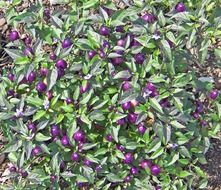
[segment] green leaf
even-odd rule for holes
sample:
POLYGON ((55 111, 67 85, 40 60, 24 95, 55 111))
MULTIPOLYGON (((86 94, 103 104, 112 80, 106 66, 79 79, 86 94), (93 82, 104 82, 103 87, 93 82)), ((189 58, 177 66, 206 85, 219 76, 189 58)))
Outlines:
POLYGON ((124 70, 119 72, 114 76, 114 79, 121 79, 119 78, 123 79, 121 78, 127 78, 131 77, 131 75, 128 70, 124 70))
POLYGON ((179 129, 186 128, 186 126, 182 125, 182 124, 175 120, 173 121, 171 121, 170 124, 175 127, 179 129))
POLYGON ((87 94, 86 95, 80 102, 80 104, 84 104, 83 105, 88 103, 92 95, 92 91, 91 91, 87 94))
POLYGON ((55 69, 51 69, 53 70, 48 74, 47 78, 48 90, 49 92, 56 83, 58 75, 58 73, 57 69, 53 68, 55 69))
POLYGON ((216 104, 216 105, 218 113, 219 118, 221 119, 221 103, 220 105, 217 101, 216 104))
POLYGON ((37 112, 34 116, 33 121, 39 120, 41 118, 46 114, 46 111, 42 110, 41 110, 37 111, 37 112))
POLYGON ((118 133, 120 129, 120 126, 115 127, 111 126, 113 127, 110 129, 112 129, 112 133, 111 133, 115 141, 118 142, 118 133))
POLYGON ((164 150, 164 149, 165 148, 161 147, 159 148, 152 154, 150 158, 152 159, 156 159, 157 158, 161 155, 163 154, 164 150))
POLYGON ((148 149, 148 153, 154 152, 155 151, 159 148, 161 147, 161 142, 159 138, 158 138, 154 140, 153 140, 149 146, 148 149))
POLYGON ((138 144, 139 143, 133 142, 129 142, 127 143, 126 144, 126 149, 133 150, 135 150, 137 148, 138 144))
POLYGON ((119 100, 119 104, 122 104, 128 102, 137 98, 138 97, 138 93, 134 90, 132 89, 127 90, 129 91, 124 92, 122 96, 121 97, 120 102, 119 100))
POLYGON ((10 144, 6 145, 6 146, 3 152, 6 153, 17 151, 22 145, 22 141, 21 140, 19 141, 14 142, 14 144, 10 144))
POLYGON ((172 61, 172 54, 171 49, 169 43, 165 40, 161 40, 162 47, 163 53, 166 59, 170 62, 172 61))
POLYGON ((190 172, 186 171, 182 171, 177 175, 181 178, 186 178, 188 176, 192 175, 190 172))
POLYGON ((102 112, 98 110, 96 110, 92 111, 89 115, 89 116, 92 121, 96 120, 97 121, 101 121, 105 120, 105 117, 102 112))
POLYGON ((106 175, 108 176, 107 177, 108 181, 113 182, 123 182, 123 179, 122 179, 117 175, 110 173, 106 175))
POLYGON ((84 144, 82 149, 85 150, 89 150, 97 146, 99 144, 97 143, 86 143, 84 144))
POLYGON ((26 102, 29 104, 36 105, 34 106, 38 105, 36 106, 42 106, 43 104, 43 100, 39 99, 41 98, 29 96, 26 98, 26 102))
POLYGON ((161 106, 155 98, 150 98, 149 100, 151 107, 155 108, 154 109, 162 114, 164 113, 161 106))
POLYGON ((99 148, 94 154, 95 157, 97 157, 97 156, 106 154, 108 151, 106 148, 99 148))
POLYGON ((100 0, 88 0, 90 1, 85 1, 87 2, 83 3, 83 7, 84 9, 88 9, 96 5, 99 1, 100 0))
POLYGON ((37 133, 35 137, 36 141, 41 141, 39 142, 46 141, 47 141, 51 139, 51 137, 43 135, 42 133, 37 133))
POLYGON ((4 48, 4 50, 11 58, 15 60, 15 59, 20 58, 23 56, 21 52, 18 50, 14 49, 10 49, 4 48))
POLYGON ((171 161, 166 165, 169 166, 175 163, 179 158, 179 153, 175 154, 174 153, 173 159, 172 157, 171 161))

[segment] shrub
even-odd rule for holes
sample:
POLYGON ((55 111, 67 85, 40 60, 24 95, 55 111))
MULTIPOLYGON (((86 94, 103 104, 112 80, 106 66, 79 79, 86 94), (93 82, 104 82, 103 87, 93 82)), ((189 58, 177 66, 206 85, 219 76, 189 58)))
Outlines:
MULTIPOLYGON (((207 183, 206 176, 197 163, 206 164, 205 154, 210 146, 210 138, 215 137, 220 128, 221 109, 219 89, 216 89, 210 77, 198 77, 213 57, 213 63, 220 63, 221 50, 213 47, 220 36, 219 12, 218 1, 191 1, 187 4, 170 1, 125 1, 125 5, 122 9, 110 1, 69 1, 65 5, 45 7, 41 0, 20 12, 15 11, 21 1, 14 1, 10 4, 0 0, 1 5, 5 7, 7 21, 11 26, 10 41, 5 50, 13 60, 13 68, 9 71, 4 70, 1 80, 0 103, 0 113, 1 127, 8 141, 4 150, 13 166, 9 167, 12 189, 79 189, 137 189, 158 190, 204 188, 207 183)), ((7 189, 5 184, 1 189, 7 189)))

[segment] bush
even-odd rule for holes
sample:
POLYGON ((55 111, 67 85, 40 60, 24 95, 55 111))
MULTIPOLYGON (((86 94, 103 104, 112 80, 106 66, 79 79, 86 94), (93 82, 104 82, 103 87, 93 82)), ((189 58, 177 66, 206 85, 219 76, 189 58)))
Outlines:
MULTIPOLYGON (((213 80, 208 77, 200 77, 209 62, 220 64, 221 50, 215 47, 220 31, 219 1, 189 1, 185 4, 172 1, 127 1, 120 9, 117 3, 94 0, 71 1, 63 5, 54 5, 48 8, 40 1, 18 12, 21 1, 15 0, 11 4, 1 0, 0 4, 5 7, 7 23, 11 25, 11 31, 8 37, 10 41, 4 51, 13 59, 13 68, 8 71, 4 70, 1 78, 0 105, 0 117, 2 130, 9 141, 4 150, 13 166, 9 168, 10 173, 6 177, 12 180, 11 189, 92 189, 127 189, 168 190, 203 189, 207 183, 206 176, 198 165, 206 163, 205 155, 210 145, 210 138, 215 137, 220 128, 221 108, 219 90, 215 88, 213 80)), ((7 189, 5 184, 1 189, 7 189)))

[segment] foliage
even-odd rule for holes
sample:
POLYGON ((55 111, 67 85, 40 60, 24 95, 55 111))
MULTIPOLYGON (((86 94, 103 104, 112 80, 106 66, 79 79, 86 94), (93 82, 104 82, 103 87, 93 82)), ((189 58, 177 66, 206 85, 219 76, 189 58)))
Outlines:
POLYGON ((7 177, 14 180, 10 187, 5 185, 0 189, 79 189, 144 189, 182 190, 195 188, 202 189, 207 185, 206 176, 197 163, 206 164, 205 154, 210 146, 210 137, 215 138, 220 128, 221 110, 220 97, 210 78, 198 78, 196 72, 208 62, 209 56, 214 54, 214 64, 220 66, 221 50, 212 48, 220 36, 220 13, 219 1, 206 0, 202 1, 188 1, 185 5, 185 11, 176 10, 177 1, 124 1, 126 5, 122 10, 110 1, 87 0, 75 1, 50 1, 53 5, 48 10, 41 0, 20 12, 15 9, 21 4, 21 0, 14 0, 10 2, 0 1, 6 12, 7 23, 11 25, 13 31, 18 31, 19 39, 13 35, 5 50, 13 60, 14 65, 11 71, 4 71, 0 87, 0 115, 1 127, 9 142, 4 150, 15 167, 7 177), (151 165, 143 167, 143 161, 149 161, 151 165), (160 167, 160 173, 156 172, 156 167, 160 167), (199 181, 194 183, 197 175, 199 181), (55 5, 61 2, 62 6, 55 5), (132 168, 133 165, 139 172, 132 168))

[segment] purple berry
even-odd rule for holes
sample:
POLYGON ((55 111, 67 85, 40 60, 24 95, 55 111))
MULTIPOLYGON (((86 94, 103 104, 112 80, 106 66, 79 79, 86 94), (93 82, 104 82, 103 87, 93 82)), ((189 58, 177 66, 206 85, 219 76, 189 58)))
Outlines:
POLYGON ((155 189, 156 190, 161 190, 161 187, 160 186, 156 186, 155 189))
POLYGON ((15 94, 15 91, 13 89, 9 89, 7 92, 7 96, 12 96, 12 98, 15 94))
POLYGON ((150 171, 151 169, 151 174, 155 176, 159 175, 161 170, 160 171, 160 167, 157 165, 153 165, 152 167, 151 165, 150 171))
POLYGON ((144 22, 152 24, 153 22, 154 24, 155 19, 154 15, 149 13, 144 14, 142 17, 141 17, 144 22))
POLYGON ((162 108, 165 108, 170 106, 170 101, 169 103, 168 98, 165 98, 163 99, 159 102, 162 108))
POLYGON ((48 18, 50 18, 50 9, 46 8, 44 11, 44 16, 48 18))
POLYGON ((127 91, 131 88, 131 84, 127 81, 125 81, 122 85, 122 87, 123 91, 127 91))
POLYGON ((116 148, 122 152, 125 150, 124 146, 118 144, 117 143, 116 148))
POLYGON ((111 58, 111 63, 116 66, 121 65, 124 61, 125 60, 121 57, 117 57, 115 58, 111 58))
POLYGON ((212 90, 209 95, 210 99, 215 100, 218 96, 219 94, 218 90, 212 90))
POLYGON ((124 47, 125 45, 125 40, 123 39, 121 39, 117 41, 117 46, 119 46, 124 47))
POLYGON ((126 182, 127 183, 131 181, 132 177, 129 175, 124 178, 124 182, 126 182))
POLYGON ((55 175, 51 175, 50 177, 50 181, 53 183, 55 183, 57 179, 57 176, 55 175))
POLYGON ((92 162, 90 160, 86 159, 85 159, 83 163, 85 164, 83 165, 90 166, 92 165, 92 162))
POLYGON ((27 79, 29 83, 32 83, 36 78, 36 74, 33 70, 28 76, 27 79))
POLYGON ((131 123, 135 123, 137 119, 137 114, 135 113, 129 113, 127 119, 128 117, 128 121, 131 123))
POLYGON ((86 92, 90 89, 90 83, 87 82, 85 86, 81 86, 80 89, 80 93, 82 93, 82 94, 86 92))
POLYGON ((11 31, 9 35, 9 37, 10 41, 14 41, 18 39, 19 39, 19 35, 17 31, 13 30, 15 31, 11 31))
POLYGON ((130 47, 134 47, 142 45, 136 40, 134 39, 133 38, 130 44, 130 47))
POLYGON ((28 56, 33 54, 33 51, 31 47, 25 47, 24 52, 23 52, 25 56, 28 56))
POLYGON ((66 38, 62 43, 62 48, 67 48, 71 46, 72 44, 72 40, 70 38, 66 38))
POLYGON ((141 53, 139 53, 135 55, 134 58, 136 63, 139 64, 143 64, 143 63, 145 59, 145 55, 141 53))
POLYGON ((138 168, 133 166, 132 168, 131 166, 130 173, 133 175, 137 175, 138 173, 138 168))
POLYGON ((95 169, 96 172, 100 172, 102 168, 102 166, 101 165, 97 165, 95 169))
POLYGON ((53 137, 57 137, 60 133, 60 129, 58 125, 54 124, 51 126, 50 132, 52 136, 53 137))
POLYGON ((67 67, 67 62, 65 60, 61 59, 56 62, 56 67, 59 69, 66 69, 67 67))
POLYGON ((46 93, 48 100, 51 100, 53 97, 53 95, 51 91, 49 91, 46 93))
POLYGON ((13 73, 9 73, 8 75, 8 79, 13 82, 15 79, 15 77, 13 73))
POLYGON ((17 171, 16 167, 15 166, 11 166, 9 169, 10 172, 12 173, 17 171))
POLYGON ((196 110, 197 113, 202 113, 204 109, 203 104, 201 103, 197 103, 196 110))
POLYGON ((119 125, 124 125, 126 122, 124 118, 120 119, 117 121, 118 126, 119 125))
POLYGON ((40 74, 42 77, 46 77, 48 73, 48 69, 44 67, 41 67, 40 70, 40 74))
POLYGON ((104 51, 102 50, 100 50, 99 53, 100 58, 105 58, 106 55, 104 51))
POLYGON ((124 31, 124 26, 121 25, 116 27, 116 32, 118 32, 123 33, 124 31))
POLYGON ((25 36, 24 42, 26 46, 29 46, 31 44, 32 40, 28 35, 26 38, 25 36))
POLYGON ((51 60, 55 61, 57 58, 56 54, 53 52, 51 52, 49 56, 51 60))
POLYGON ((36 90, 40 93, 45 92, 47 88, 47 85, 43 82, 38 82, 36 86, 36 90))
POLYGON ((110 142, 113 141, 113 138, 111 134, 109 134, 106 136, 106 140, 110 142))
POLYGON ((181 2, 177 4, 175 8, 176 12, 184 12, 186 9, 184 3, 181 2))
POLYGON ((126 153, 125 156, 124 163, 129 164, 131 164, 133 162, 134 158, 133 154, 131 153, 126 153))
POLYGON ((74 162, 79 162, 80 158, 79 154, 74 152, 74 153, 71 154, 71 160, 74 162))
POLYGON ((110 30, 105 26, 101 26, 99 30, 99 33, 104 36, 108 36, 110 34, 110 30))
POLYGON ((61 140, 61 144, 64 146, 68 146, 69 144, 69 140, 67 136, 65 135, 64 135, 61 140))
POLYGON ((36 129, 36 127, 34 123, 29 123, 27 127, 28 127, 29 130, 34 132, 36 129))
POLYGON ((140 162, 140 167, 143 169, 150 168, 152 166, 152 162, 148 160, 144 160, 140 162))
POLYGON ((90 60, 97 54, 97 52, 93 50, 92 50, 88 52, 88 56, 90 60))
POLYGON ((64 69, 58 69, 60 68, 57 69, 58 75, 58 79, 59 79, 65 75, 65 73, 64 69))
POLYGON ((201 116, 196 112, 192 112, 194 113, 192 114, 195 119, 197 119, 201 116))
POLYGON ((143 122, 142 122, 138 124, 137 128, 139 133, 143 135, 145 133, 146 129, 146 127, 145 127, 143 122))
POLYGON ((207 121, 204 120, 200 122, 201 126, 204 127, 208 125, 207 121))
POLYGON ((73 99, 69 97, 69 98, 66 99, 66 103, 68 104, 72 104, 73 103, 73 99))
POLYGON ((110 47, 110 45, 108 41, 104 40, 103 43, 103 48, 105 48, 109 49, 110 47))
POLYGON ((83 131, 79 130, 78 131, 74 133, 73 137, 76 142, 84 142, 85 140, 85 135, 83 131))
POLYGON ((150 97, 155 97, 159 95, 159 94, 156 90, 152 92, 151 91, 150 97))
POLYGON ((32 153, 31 151, 32 156, 36 156, 40 154, 42 151, 41 147, 37 145, 36 147, 32 149, 32 153))
POLYGON ((149 82, 146 84, 146 88, 151 91, 155 91, 156 89, 153 83, 149 82))
POLYGON ((125 110, 129 110, 131 107, 131 102, 126 102, 122 104, 122 109, 125 110))

